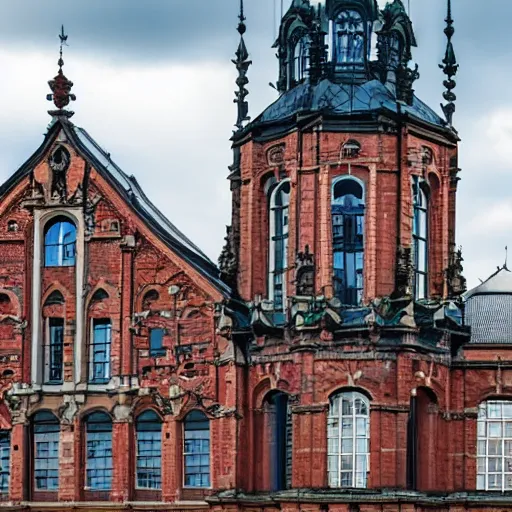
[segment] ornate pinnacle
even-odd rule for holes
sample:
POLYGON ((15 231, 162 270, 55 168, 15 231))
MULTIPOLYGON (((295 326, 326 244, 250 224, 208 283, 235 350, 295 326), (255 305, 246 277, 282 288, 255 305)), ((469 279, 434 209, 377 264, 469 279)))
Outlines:
POLYGON ((54 116, 63 115, 70 118, 74 112, 63 110, 71 101, 76 101, 76 96, 70 92, 74 84, 64 76, 62 69, 64 64, 63 57, 63 46, 68 44, 66 42, 68 37, 64 31, 63 25, 61 28, 61 34, 59 34, 60 42, 60 56, 58 62, 59 70, 57 75, 54 79, 49 81, 48 83, 53 93, 47 95, 47 101, 53 101, 58 110, 56 111, 49 111, 50 115, 54 116))
POLYGON ((446 105, 441 105, 447 121, 450 126, 452 125, 453 116, 457 107, 455 107, 456 96, 453 90, 456 86, 454 78, 456 76, 459 65, 457 63, 453 45, 451 40, 455 32, 453 25, 454 21, 452 18, 451 4, 451 0, 448 0, 447 10, 446 27, 444 31, 447 38, 447 44, 445 56, 440 67, 448 78, 442 82, 446 89, 446 90, 443 94, 444 99, 448 102, 446 105))
POLYGON ((248 103, 245 99, 249 93, 246 87, 249 82, 247 77, 247 73, 252 61, 248 60, 249 55, 245 43, 243 36, 246 31, 243 0, 240 0, 240 5, 239 22, 237 30, 240 35, 240 42, 237 50, 235 54, 237 58, 232 60, 238 71, 238 77, 235 84, 238 86, 238 91, 235 91, 235 98, 234 103, 236 103, 238 109, 236 126, 239 131, 243 128, 243 123, 250 120, 248 113, 248 103))

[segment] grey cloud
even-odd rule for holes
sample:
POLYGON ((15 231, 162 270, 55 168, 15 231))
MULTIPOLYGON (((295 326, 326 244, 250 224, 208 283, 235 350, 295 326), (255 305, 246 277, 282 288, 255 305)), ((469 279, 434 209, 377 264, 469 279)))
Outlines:
MULTIPOLYGON (((0 5, 0 43, 4 47, 41 49, 42 48, 55 48, 58 44, 57 34, 62 22, 70 36, 69 41, 75 51, 92 54, 97 57, 122 63, 136 61, 140 64, 164 60, 183 61, 225 60, 235 50, 238 0, 75 0, 64 3, 60 0, 1 0, 0 5)), ((272 23, 268 24, 268 12, 272 10, 273 0, 245 0, 251 41, 260 42, 273 33, 272 23)))

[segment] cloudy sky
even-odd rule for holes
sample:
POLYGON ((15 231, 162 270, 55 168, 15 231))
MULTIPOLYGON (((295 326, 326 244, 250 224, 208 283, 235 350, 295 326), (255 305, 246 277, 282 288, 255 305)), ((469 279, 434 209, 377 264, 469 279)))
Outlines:
MULTIPOLYGON (((65 48, 65 73, 75 84, 74 122, 87 130, 128 174, 134 174, 149 196, 168 217, 216 262, 230 215, 230 193, 226 177, 231 159, 229 140, 236 113, 232 100, 236 73, 230 61, 238 43, 236 31, 238 0, 76 0, 64 3, 60 0, 0 0, 0 106, 3 121, 0 126, 0 181, 4 181, 39 147, 48 122, 47 82, 57 71, 59 25, 63 22, 69 35, 69 48, 65 48)), ((458 243, 463 246, 466 273, 471 287, 504 262, 506 244, 512 246, 512 97, 508 89, 512 76, 512 32, 509 26, 512 4, 503 0, 452 0, 456 25, 455 47, 461 67, 458 77, 456 125, 462 138, 460 164, 462 169, 458 208, 458 243)), ((248 20, 247 44, 254 64, 250 70, 250 110, 253 118, 277 97, 267 83, 276 80, 277 66, 273 44, 281 0, 245 0, 248 20)), ((410 0, 412 16, 419 46, 413 56, 420 67, 421 79, 416 84, 417 95, 439 111, 443 77, 438 65, 443 56, 445 41, 442 31, 446 0, 410 0)))

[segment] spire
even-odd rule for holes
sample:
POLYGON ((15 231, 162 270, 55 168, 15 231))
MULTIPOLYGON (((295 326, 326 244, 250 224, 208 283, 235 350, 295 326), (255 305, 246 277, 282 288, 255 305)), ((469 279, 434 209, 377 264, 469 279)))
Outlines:
POLYGON ((249 55, 245 43, 243 36, 246 31, 243 0, 240 0, 239 24, 237 29, 240 35, 240 42, 236 54, 236 59, 232 60, 238 71, 238 77, 235 84, 238 86, 238 91, 235 91, 236 98, 233 102, 237 104, 238 109, 236 126, 238 130, 242 130, 244 121, 248 121, 251 119, 248 115, 248 103, 245 99, 249 93, 246 87, 249 82, 247 75, 248 70, 252 62, 248 59, 249 55))
POLYGON ((448 2, 447 9, 446 28, 443 30, 447 38, 447 44, 445 56, 440 67, 448 78, 442 83, 446 87, 446 91, 443 94, 444 99, 448 102, 446 105, 441 105, 447 121, 450 126, 452 125, 453 115, 456 109, 455 104, 456 96, 453 90, 456 86, 454 78, 457 72, 459 66, 457 63, 453 45, 451 40, 455 32, 453 25, 454 21, 452 18, 451 4, 451 0, 447 0, 448 2))
POLYGON ((48 83, 53 93, 47 95, 47 100, 52 101, 58 110, 48 112, 53 116, 59 116, 72 117, 73 112, 65 110, 64 109, 70 102, 76 100, 76 96, 70 92, 74 84, 64 76, 62 68, 64 64, 63 57, 63 46, 67 44, 67 40, 68 36, 65 34, 63 24, 61 30, 61 34, 59 34, 60 42, 60 56, 58 62, 59 70, 57 75, 54 79, 49 81, 48 83))

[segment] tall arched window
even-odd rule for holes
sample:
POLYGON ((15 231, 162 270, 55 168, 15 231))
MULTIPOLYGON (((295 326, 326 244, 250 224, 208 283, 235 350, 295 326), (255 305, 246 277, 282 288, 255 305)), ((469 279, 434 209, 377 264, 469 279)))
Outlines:
POLYGON ((10 431, 0 430, 0 494, 4 494, 8 493, 9 489, 10 471, 10 431))
POLYGON ((344 305, 359 305, 362 299, 363 289, 364 245, 364 190, 362 182, 354 177, 346 176, 336 179, 333 184, 332 209, 334 292, 344 305))
POLYGON ((428 294, 428 199, 424 191, 416 178, 413 184, 413 203, 414 207, 413 228, 414 273, 414 286, 415 300, 427 298, 428 294))
POLYGON ((86 419, 86 487, 91 490, 110 490, 112 485, 112 424, 111 419, 106 413, 100 412, 93 412, 86 419))
POLYGON ((489 400, 480 404, 478 413, 477 430, 477 489, 493 491, 512 491, 512 401, 489 400))
POLYGON ((270 198, 270 238, 269 261, 269 297, 274 303, 274 307, 276 311, 281 311, 285 309, 286 287, 286 276, 288 252, 289 220, 290 180, 284 180, 275 187, 271 193, 270 198))
POLYGON ((330 487, 349 487, 366 488, 369 468, 369 400, 359 392, 340 392, 331 397, 330 402, 328 421, 328 475, 330 487))
POLYGON ((136 427, 136 443, 137 447, 136 460, 137 469, 136 472, 136 486, 140 489, 150 489, 157 490, 161 489, 161 435, 162 425, 159 416, 153 411, 149 410, 144 412, 137 418, 136 427))
POLYGON ((45 226, 44 234, 45 258, 45 267, 68 266, 75 266, 76 244, 76 227, 67 217, 59 216, 45 226))
POLYGON ((268 466, 265 470, 269 473, 270 490, 273 491, 283 490, 291 487, 292 453, 292 426, 291 411, 287 394, 280 392, 274 392, 267 396, 264 405, 264 410, 266 418, 266 433, 265 448, 268 448, 268 466))
POLYGON ((59 448, 60 426, 59 420, 50 412, 46 411, 42 411, 35 414, 33 421, 34 476, 34 491, 56 491, 59 487, 59 448))
POLYGON ((192 410, 186 417, 184 421, 184 447, 183 451, 184 463, 184 487, 210 487, 210 427, 208 418, 201 412, 197 410, 192 410))
POLYGON ((360 13, 354 10, 343 10, 337 15, 334 25, 334 52, 336 64, 343 65, 362 65, 365 61, 365 24, 363 18, 360 13))
POLYGON ((296 42, 292 49, 293 53, 292 67, 291 71, 292 73, 292 77, 297 83, 303 80, 309 75, 309 39, 307 36, 303 36, 296 42))

